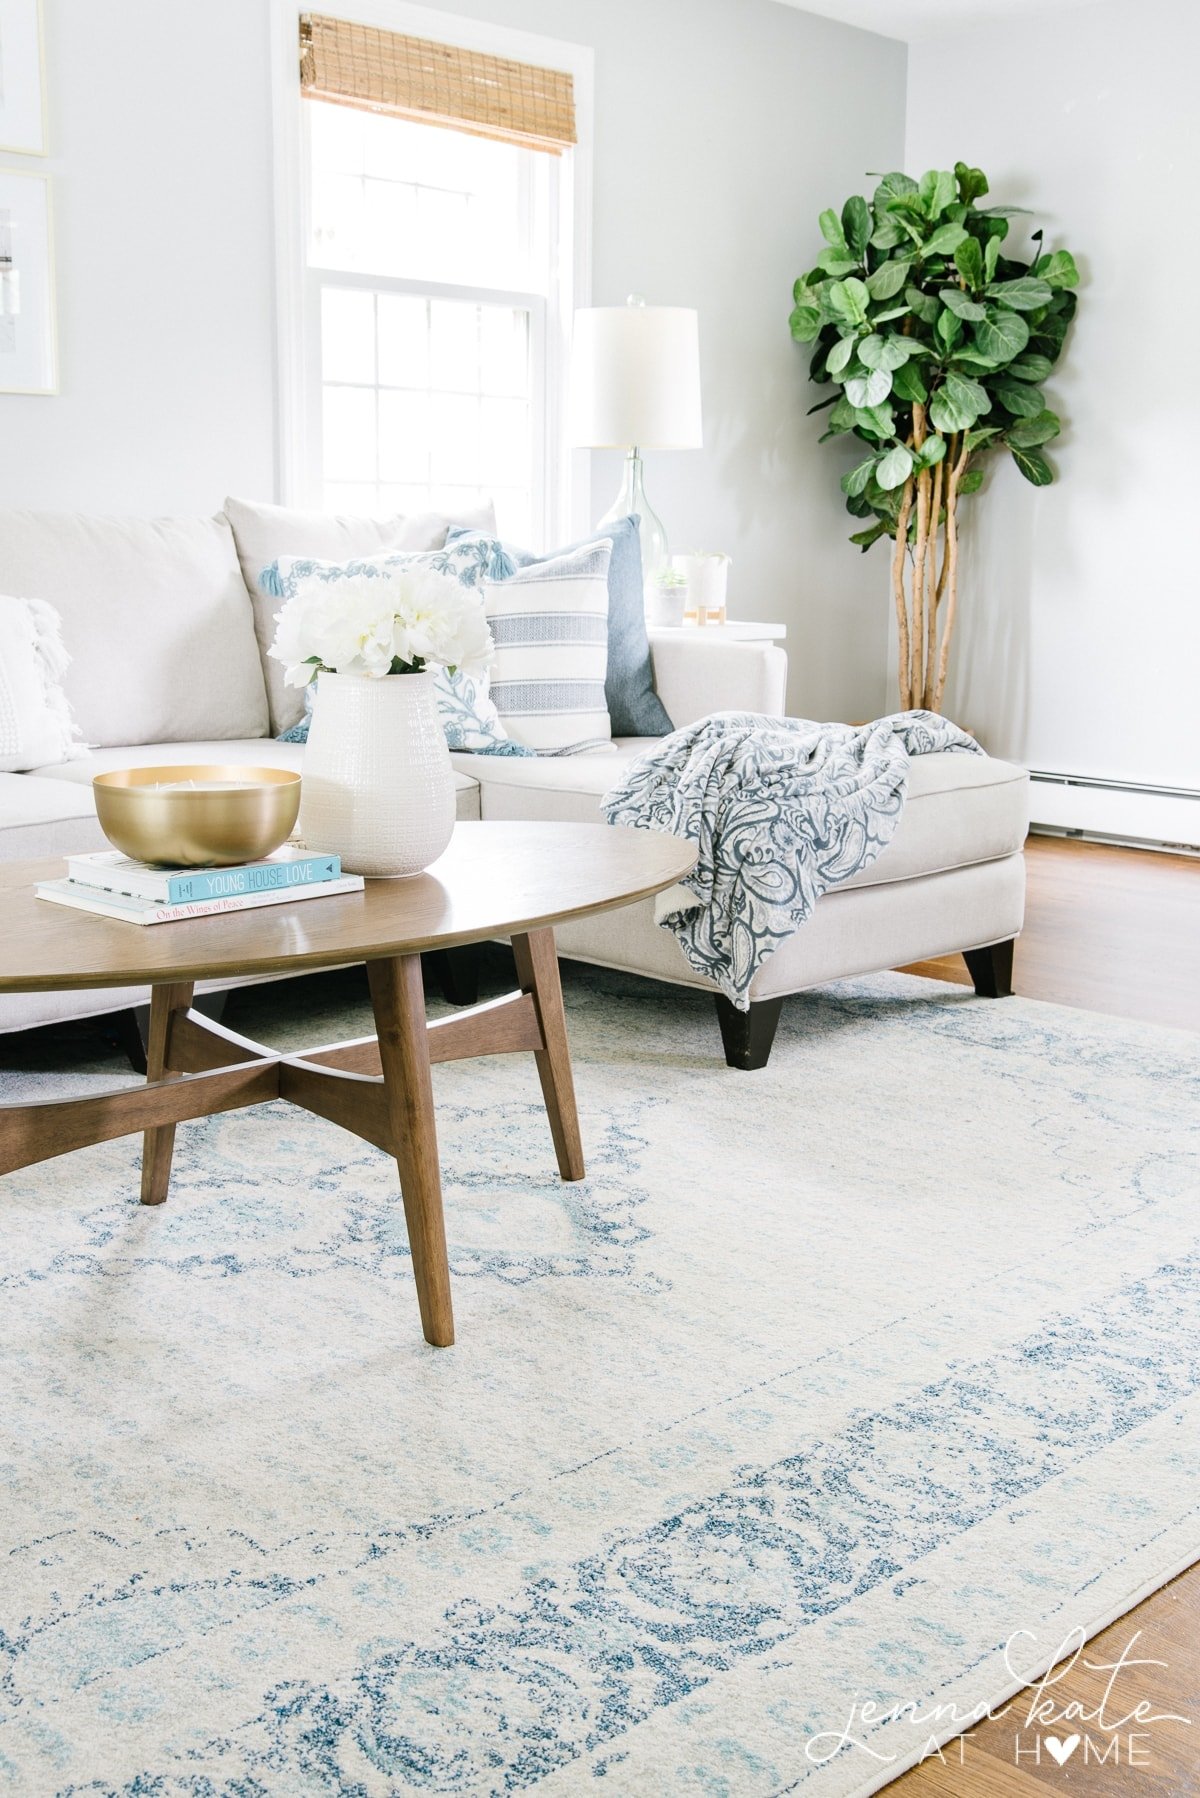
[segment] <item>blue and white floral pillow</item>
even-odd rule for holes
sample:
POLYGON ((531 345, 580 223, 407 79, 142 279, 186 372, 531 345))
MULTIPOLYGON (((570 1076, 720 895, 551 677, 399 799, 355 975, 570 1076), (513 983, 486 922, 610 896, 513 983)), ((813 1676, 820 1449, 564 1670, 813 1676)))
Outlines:
MULTIPOLYGON (((499 542, 483 536, 430 551, 399 551, 338 563, 298 557, 280 557, 261 573, 258 582, 266 593, 284 602, 292 598, 310 582, 327 583, 364 576, 386 580, 391 573, 422 566, 450 576, 476 593, 483 610, 482 577, 511 571, 499 542)), ((452 674, 442 668, 435 670, 435 688, 440 720, 450 749, 494 755, 527 756, 536 752, 510 739, 489 693, 489 675, 452 674)), ((305 690, 305 718, 280 736, 283 741, 306 742, 310 725, 314 690, 318 681, 305 690)))

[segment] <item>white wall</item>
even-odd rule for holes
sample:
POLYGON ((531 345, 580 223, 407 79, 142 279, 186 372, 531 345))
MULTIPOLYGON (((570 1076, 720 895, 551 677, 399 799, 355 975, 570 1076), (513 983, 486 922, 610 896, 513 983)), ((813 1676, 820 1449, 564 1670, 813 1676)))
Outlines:
POLYGON ((993 201, 1029 206, 1036 216, 1013 229, 1045 223, 1048 244, 1071 247, 1084 274, 1077 320, 1050 386, 1050 403, 1066 421, 1063 436, 1048 448, 1060 482, 1036 492, 1008 465, 997 467, 971 516, 960 601, 965 615, 949 709, 985 735, 990 748, 1041 770, 1200 789, 1200 633, 1196 536, 1200 362, 1187 346, 1200 286, 1200 243, 1191 196, 1200 155, 1195 76, 1200 63, 1200 11, 1191 0, 1143 0, 1135 7, 1113 2, 1084 9, 1051 10, 910 49, 906 165, 913 173, 960 158, 982 167, 992 180, 993 201))
MULTIPOLYGON (((904 46, 765 0, 455 0, 443 7, 594 46, 596 87, 594 302, 615 303, 636 288, 652 302, 697 305, 701 320, 707 448, 648 457, 648 488, 677 545, 726 549, 733 555, 732 606, 742 614, 789 622, 794 708, 830 715, 868 715, 883 701, 887 608, 877 569, 850 548, 829 446, 818 449, 803 356, 788 340, 791 281, 814 257, 817 212, 862 185, 864 169, 896 166, 903 146, 904 46)), ((216 508, 228 489, 271 498, 275 476, 268 0, 46 0, 53 168, 57 183, 62 396, 50 400, 0 396, 0 504, 156 513, 216 508)), ((596 456, 593 493, 598 513, 616 490, 616 462, 596 456)))
POLYGON ((54 178, 61 394, 53 398, 0 395, 0 505, 140 513, 215 510, 229 489, 270 493, 274 463, 273 259, 266 6, 241 0, 44 0, 51 157, 0 160, 51 171, 54 178))

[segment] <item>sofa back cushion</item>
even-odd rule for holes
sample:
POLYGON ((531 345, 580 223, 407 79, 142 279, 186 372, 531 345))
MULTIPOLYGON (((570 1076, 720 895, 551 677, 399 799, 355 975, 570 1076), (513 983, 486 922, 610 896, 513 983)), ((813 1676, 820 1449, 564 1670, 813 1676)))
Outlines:
POLYGON ((282 557, 338 563, 374 557, 391 550, 440 550, 452 523, 492 533, 496 524, 491 504, 450 516, 432 512, 383 518, 316 513, 227 497, 223 508, 232 526, 245 585, 253 606, 255 629, 266 680, 272 731, 277 734, 290 730, 304 717, 304 693, 284 685, 284 667, 267 654, 275 634, 275 617, 281 602, 260 586, 262 572, 282 557))
POLYGON ((49 602, 60 614, 63 644, 70 659, 61 682, 83 740, 97 747, 203 739, 250 739, 267 733, 268 710, 250 603, 242 580, 232 533, 224 517, 145 520, 27 512, 0 513, 0 591, 49 602))

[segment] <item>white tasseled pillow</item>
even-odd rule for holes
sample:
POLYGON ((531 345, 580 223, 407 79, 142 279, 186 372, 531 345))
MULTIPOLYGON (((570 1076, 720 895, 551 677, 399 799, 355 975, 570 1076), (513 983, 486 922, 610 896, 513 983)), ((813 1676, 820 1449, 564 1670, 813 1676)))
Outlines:
POLYGON ((0 772, 20 772, 72 759, 83 750, 60 680, 69 660, 62 643, 60 617, 54 607, 43 601, 0 596, 0 772))

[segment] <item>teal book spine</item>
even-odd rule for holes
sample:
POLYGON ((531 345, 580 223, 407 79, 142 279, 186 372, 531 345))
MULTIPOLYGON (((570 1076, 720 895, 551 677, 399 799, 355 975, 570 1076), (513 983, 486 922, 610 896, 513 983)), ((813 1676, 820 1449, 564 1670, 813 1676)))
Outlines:
POLYGON ((170 876, 165 904, 184 904, 320 884, 339 878, 341 871, 340 857, 322 855, 230 868, 216 868, 176 874, 170 876))

